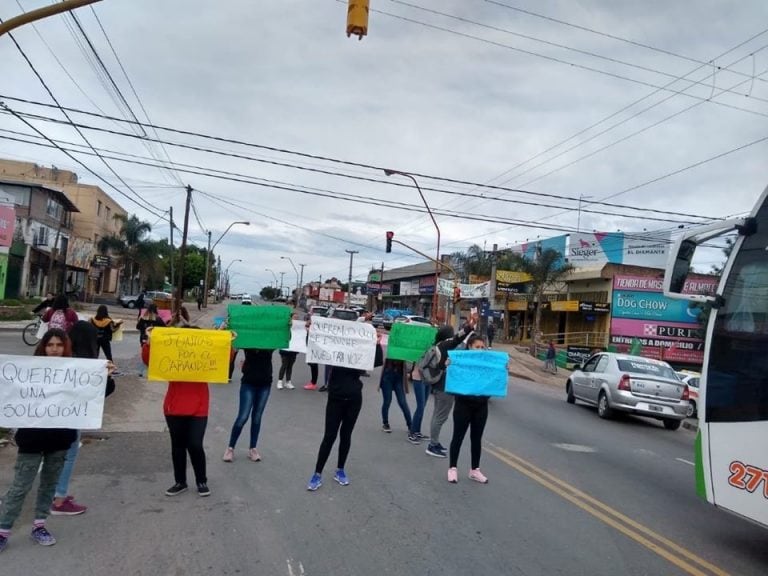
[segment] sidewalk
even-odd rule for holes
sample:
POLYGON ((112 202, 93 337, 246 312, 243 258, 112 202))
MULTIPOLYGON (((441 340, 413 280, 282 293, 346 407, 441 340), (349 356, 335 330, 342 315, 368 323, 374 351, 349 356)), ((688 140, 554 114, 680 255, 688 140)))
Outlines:
POLYGON ((564 389, 566 381, 570 375, 571 371, 558 367, 557 374, 553 374, 543 371, 543 362, 527 353, 527 348, 501 342, 494 342, 494 350, 500 350, 508 353, 510 357, 510 366, 509 371, 510 375, 523 379, 545 384, 564 389))

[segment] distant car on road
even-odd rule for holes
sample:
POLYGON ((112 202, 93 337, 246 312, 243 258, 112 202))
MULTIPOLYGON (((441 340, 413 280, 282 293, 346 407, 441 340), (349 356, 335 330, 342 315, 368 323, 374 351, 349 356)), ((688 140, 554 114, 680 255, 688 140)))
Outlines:
MULTIPOLYGON (((145 291, 144 304, 145 307, 156 300, 168 300, 172 299, 172 294, 167 292, 159 291, 145 291)), ((139 295, 123 295, 118 298, 118 301, 124 308, 135 309, 139 295)))
POLYGON ((345 308, 334 308, 326 315, 329 317, 336 318, 344 320, 356 321, 359 316, 358 312, 354 310, 345 308))
POLYGON ((374 327, 380 327, 386 329, 390 329, 393 323, 394 319, 390 315, 384 314, 375 314, 372 319, 371 322, 374 327))
POLYGON ((316 305, 311 307, 309 311, 310 315, 324 316, 328 316, 329 307, 316 305))
POLYGON ((415 325, 433 326, 432 322, 429 319, 422 316, 412 315, 402 315, 394 318, 394 323, 403 323, 415 325))
POLYGON ((689 401, 691 405, 691 416, 697 416, 697 412, 699 396, 699 391, 701 374, 697 372, 684 370, 676 372, 677 376, 688 386, 689 401))
POLYGON ((250 294, 242 294, 241 298, 241 304, 244 305, 252 305, 252 300, 250 294))
POLYGON ((602 418, 609 418, 618 411, 660 419, 668 430, 677 430, 690 411, 688 388, 677 376, 672 368, 665 362, 636 356, 608 352, 593 355, 578 369, 573 372, 566 383, 567 402, 573 404, 577 400, 597 406, 598 415, 602 418))

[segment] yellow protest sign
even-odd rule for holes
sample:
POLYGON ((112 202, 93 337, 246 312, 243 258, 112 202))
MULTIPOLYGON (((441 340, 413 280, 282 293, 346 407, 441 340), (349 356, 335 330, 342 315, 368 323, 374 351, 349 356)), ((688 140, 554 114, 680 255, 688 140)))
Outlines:
POLYGON ((222 330, 203 330, 187 328, 171 328, 157 327, 150 332, 150 356, 147 376, 149 380, 164 381, 227 383, 231 343, 231 332, 222 330))

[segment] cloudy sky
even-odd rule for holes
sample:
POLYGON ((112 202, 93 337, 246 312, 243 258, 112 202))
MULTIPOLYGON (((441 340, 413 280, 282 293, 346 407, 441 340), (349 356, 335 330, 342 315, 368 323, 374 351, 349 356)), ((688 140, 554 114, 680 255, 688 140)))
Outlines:
MULTIPOLYGON (((235 226, 216 248, 225 265, 233 259, 234 289, 256 292, 284 271, 286 286, 297 282, 290 262, 306 264, 304 280, 348 276, 348 250, 355 250, 354 276, 361 279, 373 265, 392 268, 420 260, 403 248, 384 254, 385 230, 417 249, 434 254, 436 232, 410 179, 383 175, 382 167, 414 173, 440 225, 443 252, 462 250, 471 244, 505 246, 582 229, 608 231, 668 230, 748 211, 768 180, 768 4, 763 0, 602 1, 598 0, 372 0, 368 37, 345 37, 347 0, 104 0, 71 16, 58 16, 15 31, 14 37, 61 106, 120 119, 135 117, 163 128, 155 130, 73 111, 69 118, 84 126, 78 134, 59 110, 17 100, 53 105, 53 101, 9 37, 0 37, 0 100, 17 113, 45 116, 59 122, 16 117, 0 109, 0 156, 74 170, 84 182, 99 184, 130 212, 153 224, 158 238, 168 234, 163 212, 172 206, 179 225, 187 183, 192 186, 197 215, 190 218, 191 240, 204 246, 206 229, 217 239, 233 220, 250 220, 251 226, 235 226), (40 133, 58 142, 93 172, 58 150, 17 141, 41 142, 40 133), (92 46, 128 105, 121 101, 93 53, 92 46), (88 147, 83 137, 104 157, 111 170, 88 147)), ((0 16, 4 19, 50 2, 35 0, 1 0, 0 16)))

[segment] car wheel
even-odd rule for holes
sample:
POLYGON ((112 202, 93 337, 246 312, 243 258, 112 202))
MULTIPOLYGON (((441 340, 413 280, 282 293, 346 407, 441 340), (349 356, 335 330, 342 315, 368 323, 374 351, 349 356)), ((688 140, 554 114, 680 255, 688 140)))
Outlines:
POLYGON ((613 415, 613 411, 610 406, 606 393, 602 390, 599 395, 597 408, 599 417, 605 419, 610 419, 613 415))
POLYGON ((572 383, 569 379, 566 384, 566 391, 567 395, 566 399, 567 403, 572 404, 576 403, 575 402, 575 398, 572 387, 572 383))
POLYGON ((697 410, 697 406, 695 401, 691 400, 690 403, 692 408, 691 417, 697 417, 698 415, 697 410))
POLYGON ((683 421, 679 420, 666 419, 664 420, 663 421, 664 427, 668 430, 674 431, 679 429, 683 421))
POLYGON ((131 309, 135 308, 135 302, 133 301, 129 301, 124 305, 128 308, 131 309))

